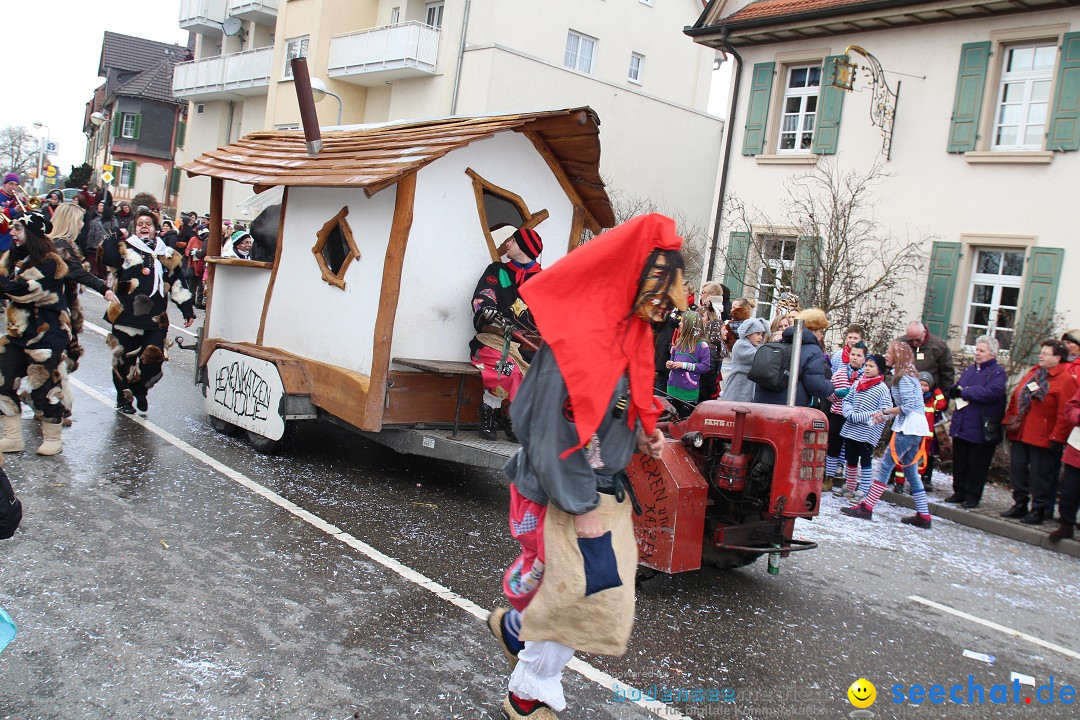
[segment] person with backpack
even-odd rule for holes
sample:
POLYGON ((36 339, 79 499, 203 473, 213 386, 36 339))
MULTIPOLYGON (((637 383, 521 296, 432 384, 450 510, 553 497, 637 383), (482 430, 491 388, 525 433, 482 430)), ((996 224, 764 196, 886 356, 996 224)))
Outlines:
POLYGON ((768 334, 768 326, 763 318, 750 318, 741 323, 739 330, 740 337, 733 346, 730 369, 721 396, 722 400, 734 402, 754 402, 756 385, 747 377, 756 353, 768 334))
POLYGON ((875 420, 875 415, 893 407, 892 399, 888 388, 884 383, 883 371, 886 367, 886 361, 882 355, 870 355, 864 362, 861 375, 851 387, 842 402, 843 424, 839 434, 843 441, 846 460, 845 485, 834 489, 834 494, 854 500, 860 488, 864 497, 871 484, 873 451, 883 434, 884 424, 875 420))
MULTIPOLYGON (((800 311, 796 319, 803 320, 802 341, 799 362, 799 373, 795 404, 802 407, 821 406, 833 395, 834 391, 823 349, 824 331, 829 325, 826 314, 821 309, 813 308, 800 311)), ((784 331, 780 342, 763 344, 755 355, 748 378, 757 384, 754 401, 760 403, 783 405, 787 402, 791 356, 795 327, 791 327, 784 331)))
POLYGON ((701 374, 709 370, 710 364, 710 348, 708 342, 704 340, 703 329, 700 324, 698 314, 694 311, 688 310, 682 314, 678 335, 670 350, 670 355, 665 365, 669 375, 666 391, 671 397, 680 401, 690 408, 698 403, 701 374))

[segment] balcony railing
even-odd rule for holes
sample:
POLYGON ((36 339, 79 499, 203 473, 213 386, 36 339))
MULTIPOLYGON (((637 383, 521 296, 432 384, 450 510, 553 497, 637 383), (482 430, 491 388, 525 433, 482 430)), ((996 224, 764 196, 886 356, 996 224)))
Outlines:
POLYGON ((228 9, 229 15, 244 20, 267 25, 274 25, 278 14, 279 0, 228 0, 228 9))
POLYGON ((436 72, 440 30, 422 23, 414 21, 331 37, 327 74, 331 77, 356 84, 373 86, 397 79, 430 76, 436 72))
POLYGON ((222 34, 221 23, 225 20, 226 0, 180 0, 179 26, 182 29, 205 35, 218 36, 222 34))
POLYGON ((177 65, 174 70, 173 91, 176 97, 182 99, 222 99, 231 95, 255 96, 267 93, 273 48, 267 47, 177 65))

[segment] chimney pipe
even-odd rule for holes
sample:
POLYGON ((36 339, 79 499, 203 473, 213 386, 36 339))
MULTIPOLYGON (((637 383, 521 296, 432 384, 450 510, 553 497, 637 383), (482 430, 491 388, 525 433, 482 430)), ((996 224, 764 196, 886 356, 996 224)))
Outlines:
POLYGON ((291 58, 291 67, 300 110, 301 120, 304 131, 307 150, 308 155, 316 155, 320 153, 323 146, 315 104, 312 92, 306 57, 291 58))

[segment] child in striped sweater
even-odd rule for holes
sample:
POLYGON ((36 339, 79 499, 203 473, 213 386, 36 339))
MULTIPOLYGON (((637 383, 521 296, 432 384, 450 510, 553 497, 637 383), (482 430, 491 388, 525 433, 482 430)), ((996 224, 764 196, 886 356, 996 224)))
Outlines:
POLYGON ((829 435, 826 462, 826 478, 840 477, 838 472, 841 460, 844 440, 841 433, 845 420, 843 412, 843 400, 849 393, 852 387, 861 377, 867 353, 866 345, 860 341, 845 349, 849 357, 847 362, 839 364, 831 379, 835 391, 827 415, 829 426, 829 435))
POLYGON ((874 449, 883 434, 884 424, 875 420, 874 415, 893 406, 889 388, 883 381, 883 372, 886 366, 882 355, 871 355, 865 359, 862 377, 853 385, 843 401, 842 408, 845 421, 840 433, 843 439, 846 459, 846 482, 843 490, 838 493, 846 497, 854 497, 857 487, 864 495, 871 486, 872 478, 871 463, 874 449))

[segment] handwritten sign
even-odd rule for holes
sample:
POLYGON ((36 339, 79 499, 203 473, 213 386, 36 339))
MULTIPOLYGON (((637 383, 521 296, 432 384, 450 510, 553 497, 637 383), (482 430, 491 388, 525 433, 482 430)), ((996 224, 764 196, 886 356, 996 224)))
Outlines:
POLYGON ((273 363, 224 349, 216 349, 207 365, 208 386, 203 404, 208 414, 273 440, 283 437, 285 426, 280 410, 285 392, 279 373, 273 363))

